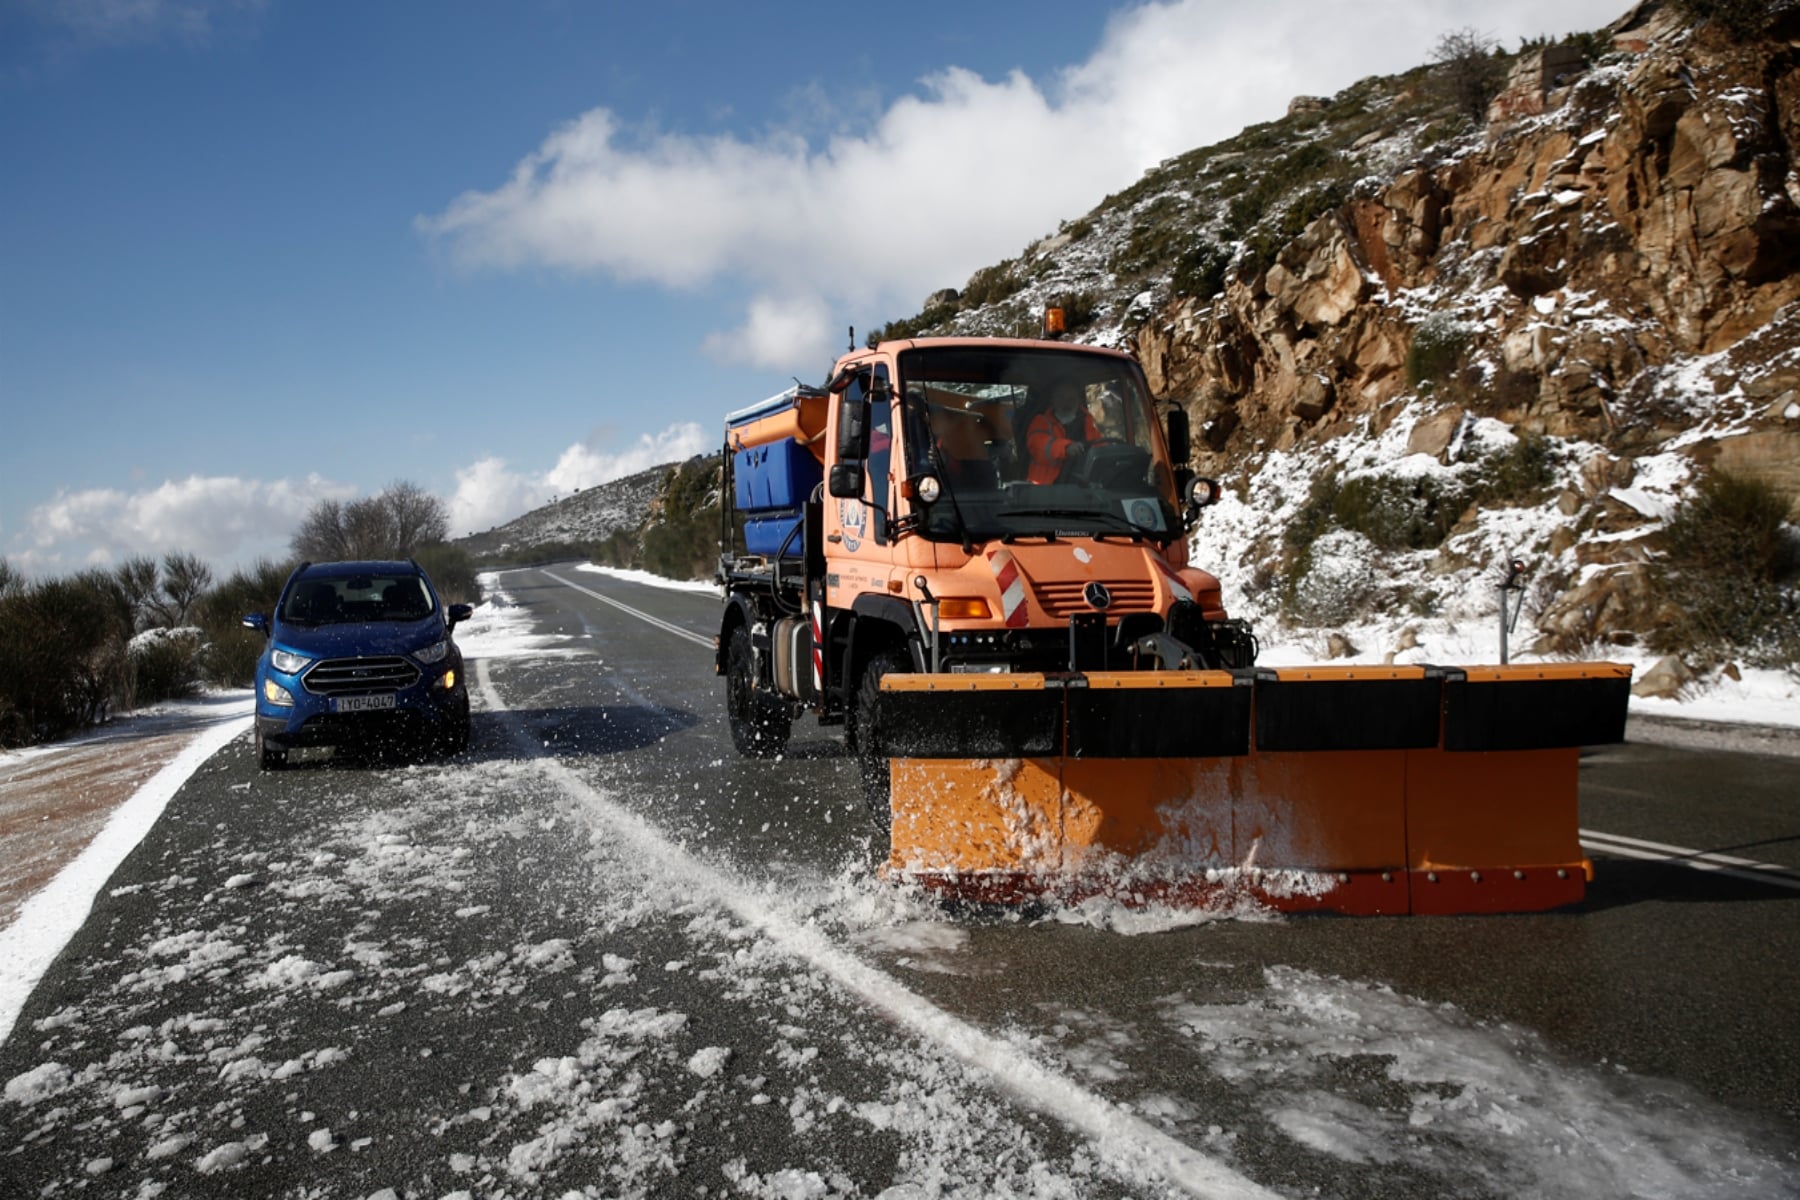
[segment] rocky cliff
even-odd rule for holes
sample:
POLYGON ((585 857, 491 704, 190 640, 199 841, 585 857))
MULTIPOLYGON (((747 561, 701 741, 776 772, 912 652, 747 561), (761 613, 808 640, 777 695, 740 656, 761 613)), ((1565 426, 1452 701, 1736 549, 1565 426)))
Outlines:
POLYGON ((1529 561, 1538 652, 1561 653, 1636 642, 1669 621, 1668 598, 1651 584, 1656 532, 1699 477, 1718 467, 1769 481, 1800 511, 1800 12, 1777 4, 1750 38, 1649 2, 1605 31, 1507 56, 1510 73, 1483 126, 1460 125, 1442 100, 1444 64, 1294 105, 1287 119, 1173 161, 1015 260, 987 270, 892 332, 1000 332, 1041 302, 1070 305, 1086 339, 1134 348, 1158 396, 1187 406, 1197 432, 1197 467, 1238 487, 1200 532, 1195 557, 1218 564, 1237 607, 1264 618, 1342 626, 1383 613, 1439 619, 1441 631, 1495 610, 1491 572, 1516 557, 1529 561))

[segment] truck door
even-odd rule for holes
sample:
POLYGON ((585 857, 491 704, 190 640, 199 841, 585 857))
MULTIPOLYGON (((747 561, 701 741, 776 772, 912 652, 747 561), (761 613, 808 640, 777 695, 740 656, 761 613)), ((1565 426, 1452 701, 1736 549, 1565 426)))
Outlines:
POLYGON ((873 592, 885 594, 891 559, 890 537, 887 524, 896 495, 894 409, 889 372, 885 363, 876 363, 854 375, 834 402, 827 435, 835 452, 834 466, 860 460, 863 470, 859 495, 827 495, 823 521, 827 562, 827 603, 836 608, 850 608, 858 595, 873 592), (855 460, 841 457, 848 449, 843 438, 846 407, 852 410, 863 406, 867 416, 866 458, 855 460))

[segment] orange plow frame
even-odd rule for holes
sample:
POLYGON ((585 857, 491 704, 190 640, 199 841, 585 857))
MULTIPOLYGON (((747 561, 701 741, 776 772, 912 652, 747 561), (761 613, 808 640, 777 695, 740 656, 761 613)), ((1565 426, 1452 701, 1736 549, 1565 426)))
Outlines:
POLYGON ((955 897, 1002 903, 1044 897, 1070 902, 1101 895, 1129 903, 1201 904, 1238 892, 1280 909, 1366 914, 1519 912, 1549 909, 1581 901, 1591 869, 1577 842, 1579 746, 1622 741, 1631 668, 1607 662, 1520 667, 1333 667, 1246 671, 1097 673, 1084 676, 891 674, 883 679, 881 734, 891 756, 892 838, 887 873, 955 897))

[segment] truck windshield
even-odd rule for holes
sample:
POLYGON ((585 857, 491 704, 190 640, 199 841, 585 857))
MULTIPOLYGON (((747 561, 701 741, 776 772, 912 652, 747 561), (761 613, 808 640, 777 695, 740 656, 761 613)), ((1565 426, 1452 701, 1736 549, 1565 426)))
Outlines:
POLYGON ((898 365, 907 475, 916 478, 930 473, 941 481, 944 494, 933 503, 917 505, 922 532, 938 540, 1044 535, 1139 535, 1162 541, 1179 535, 1174 483, 1141 374, 1129 359, 1072 348, 954 347, 914 349, 901 354, 898 365))

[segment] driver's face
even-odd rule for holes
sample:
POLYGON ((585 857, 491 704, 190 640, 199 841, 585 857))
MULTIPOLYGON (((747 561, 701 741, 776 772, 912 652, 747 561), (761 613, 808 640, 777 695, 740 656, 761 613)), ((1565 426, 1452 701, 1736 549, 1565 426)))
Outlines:
POLYGON ((1057 392, 1053 397, 1052 402, 1053 410, 1058 419, 1065 421, 1075 416, 1080 405, 1079 395, 1075 391, 1068 389, 1064 389, 1057 392))

